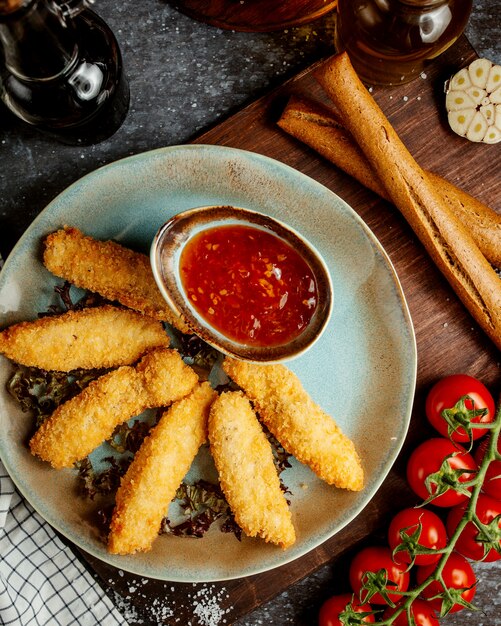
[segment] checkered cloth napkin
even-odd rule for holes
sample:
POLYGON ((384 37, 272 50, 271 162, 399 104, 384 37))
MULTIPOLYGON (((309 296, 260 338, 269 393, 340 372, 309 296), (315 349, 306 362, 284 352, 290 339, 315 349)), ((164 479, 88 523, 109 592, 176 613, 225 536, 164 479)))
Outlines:
POLYGON ((126 622, 83 565, 57 535, 50 525, 45 522, 20 495, 16 490, 2 463, 0 461, 0 626, 126 626, 126 622))

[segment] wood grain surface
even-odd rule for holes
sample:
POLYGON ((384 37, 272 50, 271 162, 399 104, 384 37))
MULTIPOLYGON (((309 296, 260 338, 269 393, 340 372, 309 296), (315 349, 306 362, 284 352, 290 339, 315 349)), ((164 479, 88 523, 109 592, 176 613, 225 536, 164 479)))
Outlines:
MULTIPOLYGON (((346 200, 369 226, 387 251, 401 281, 415 327, 418 351, 418 374, 416 398, 409 432, 399 458, 378 492, 363 512, 342 531, 305 556, 276 570, 222 584, 198 586, 150 581, 137 590, 137 577, 116 570, 90 557, 88 561, 106 584, 129 598, 141 613, 142 623, 171 624, 206 624, 194 615, 192 600, 200 587, 217 597, 227 624, 245 614, 328 562, 335 563, 347 557, 356 546, 379 533, 397 509, 417 502, 405 483, 405 462, 415 444, 431 434, 424 417, 424 397, 431 384, 440 377, 451 373, 464 372, 480 377, 495 394, 499 391, 499 353, 476 324, 430 259, 410 228, 395 208, 361 186, 310 150, 278 129, 275 123, 290 93, 300 93, 326 101, 320 88, 312 77, 311 68, 284 85, 280 89, 256 102, 198 138, 197 143, 216 144, 254 151, 282 161, 317 180, 346 200), (167 606, 176 607, 174 615, 159 617, 151 613, 151 606, 161 600, 167 606)), ((411 152, 422 166, 441 175, 499 211, 501 207, 501 151, 498 146, 473 144, 456 136, 449 130, 444 112, 444 82, 454 72, 476 57, 464 36, 427 70, 427 74, 407 85, 392 89, 374 88, 374 96, 411 152)))

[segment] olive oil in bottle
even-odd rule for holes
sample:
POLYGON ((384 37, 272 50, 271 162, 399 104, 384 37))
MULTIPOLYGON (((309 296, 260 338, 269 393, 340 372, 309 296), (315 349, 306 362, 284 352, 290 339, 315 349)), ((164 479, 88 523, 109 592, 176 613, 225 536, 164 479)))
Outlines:
POLYGON ((467 23, 472 7, 472 0, 338 0, 336 27, 336 50, 347 52, 354 67, 361 79, 368 83, 386 85, 396 85, 405 83, 420 75, 426 69, 426 62, 436 57, 453 44, 462 33, 467 23))

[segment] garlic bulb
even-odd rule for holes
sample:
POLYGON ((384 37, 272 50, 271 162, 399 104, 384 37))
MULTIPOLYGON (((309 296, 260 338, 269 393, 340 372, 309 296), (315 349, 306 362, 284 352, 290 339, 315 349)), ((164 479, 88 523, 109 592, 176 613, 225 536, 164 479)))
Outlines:
POLYGON ((467 67, 461 70, 451 78, 446 87, 446 106, 450 126, 454 132, 474 142, 481 142, 492 144, 501 141, 501 66, 494 64, 487 59, 476 59, 467 67))

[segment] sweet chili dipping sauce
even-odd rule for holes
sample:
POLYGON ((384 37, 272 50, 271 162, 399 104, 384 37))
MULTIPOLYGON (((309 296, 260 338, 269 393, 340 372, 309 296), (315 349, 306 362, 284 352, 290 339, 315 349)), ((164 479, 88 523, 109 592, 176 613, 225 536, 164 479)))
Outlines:
POLYGON ((181 281, 191 304, 205 320, 227 337, 244 344, 259 346, 272 346, 284 344, 296 338, 309 323, 318 305, 318 290, 312 271, 304 259, 288 244, 270 232, 249 226, 229 225, 207 229, 199 233, 188 242, 182 252, 180 262, 181 281))

